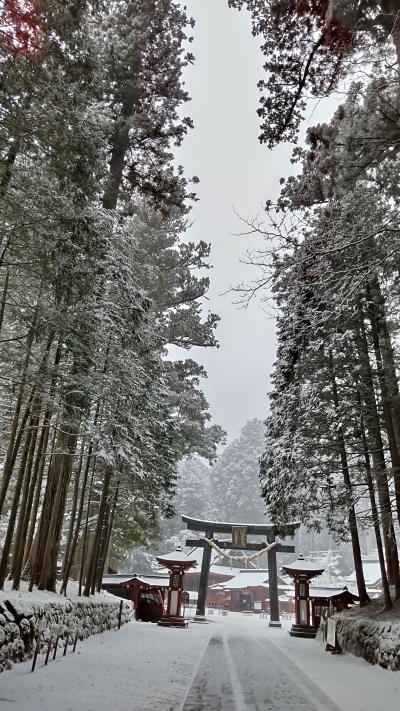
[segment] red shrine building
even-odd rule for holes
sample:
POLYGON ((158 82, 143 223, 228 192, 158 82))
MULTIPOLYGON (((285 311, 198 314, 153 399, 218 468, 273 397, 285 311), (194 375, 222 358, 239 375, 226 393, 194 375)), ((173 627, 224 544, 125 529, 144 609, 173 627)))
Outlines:
MULTIPOLYGON (((245 612, 249 611, 258 612, 269 612, 269 582, 268 569, 246 569, 234 570, 235 574, 229 580, 215 584, 210 586, 207 599, 209 605, 218 607, 222 606, 226 609, 236 612, 245 612)), ((291 611, 292 607, 291 597, 286 594, 293 590, 292 586, 288 586, 278 574, 278 581, 279 603, 281 611, 291 611)))
MULTIPOLYGON (((233 578, 240 570, 240 568, 234 568, 230 566, 211 564, 208 581, 209 593, 213 585, 219 584, 227 581, 233 578)), ((185 577, 185 588, 189 591, 198 592, 200 579, 200 570, 198 565, 198 568, 188 570, 185 577)))
POLYGON ((168 587, 169 577, 167 574, 152 575, 126 574, 112 574, 103 576, 102 588, 107 591, 122 598, 131 600, 136 610, 140 593, 152 592, 160 592, 163 600, 165 599, 165 593, 168 587))

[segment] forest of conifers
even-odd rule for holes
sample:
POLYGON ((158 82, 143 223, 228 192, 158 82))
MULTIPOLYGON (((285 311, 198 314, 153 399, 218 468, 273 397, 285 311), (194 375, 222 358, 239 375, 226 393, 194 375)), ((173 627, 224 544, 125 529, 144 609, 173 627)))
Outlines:
POLYGON ((210 460, 223 434, 218 426, 209 426, 208 406, 199 385, 204 369, 190 357, 169 361, 166 348, 174 344, 182 353, 194 346, 214 347, 217 315, 204 312, 202 301, 208 287, 208 245, 183 240, 193 194, 181 168, 174 163, 173 152, 191 125, 182 108, 188 98, 182 82, 182 70, 193 59, 188 50, 192 23, 178 3, 167 0, 139 0, 46 2, 24 2, 26 32, 18 32, 20 3, 6 3, 1 25, 0 145, 0 244, 0 443, 3 471, 0 491, 1 533, 0 588, 8 575, 18 590, 22 577, 42 589, 54 590, 59 576, 64 590, 72 575, 86 596, 100 587, 111 531, 115 547, 142 542, 157 526, 157 518, 170 512, 177 462, 193 451, 210 460))
MULTIPOLYGON (((209 422, 208 405, 199 385, 205 371, 192 357, 168 358, 168 348, 214 347, 218 315, 204 312, 203 299, 208 289, 209 245, 185 240, 196 178, 187 178, 173 155, 192 125, 183 108, 188 99, 181 75, 193 58, 189 50, 192 24, 182 4, 172 0, 27 1, 24 33, 14 14, 19 2, 6 2, 1 25, 0 142, 0 450, 3 465, 0 492, 1 535, 0 588, 8 576, 17 590, 23 578, 42 589, 54 590, 58 577, 64 590, 73 576, 86 596, 99 588, 111 540, 116 550, 147 542, 157 531, 159 518, 172 514, 175 477, 180 460, 195 453, 211 462, 225 433, 209 422)), ((372 526, 380 561, 386 608, 400 595, 399 542, 400 508, 400 395, 399 370, 400 262, 400 2, 387 0, 227 0, 230 7, 248 10, 265 60, 265 76, 260 78, 260 139, 270 150, 285 140, 295 144, 293 176, 282 180, 278 201, 268 200, 262 217, 247 221, 243 231, 260 235, 262 246, 248 257, 258 270, 254 282, 241 290, 245 300, 257 294, 273 299, 277 317, 278 346, 261 467, 261 487, 270 518, 283 533, 286 521, 297 520, 316 529, 326 526, 340 539, 351 539, 361 603, 368 601, 361 560, 360 531, 372 526), (337 107, 330 121, 303 129, 310 101, 330 96, 337 107)))
POLYGON ((293 151, 294 175, 283 181, 277 202, 268 201, 263 217, 248 221, 243 230, 261 234, 265 243, 249 260, 258 268, 257 276, 242 294, 244 299, 270 288, 277 311, 277 350, 261 474, 263 493, 272 520, 281 527, 290 519, 318 528, 326 523, 339 539, 351 539, 361 605, 368 601, 360 550, 360 534, 363 527, 373 527, 382 575, 383 591, 387 609, 400 597, 399 551, 400 533, 400 403, 399 372, 400 242, 400 3, 396 0, 276 0, 232 0, 231 5, 251 9, 254 34, 262 39, 266 76, 260 80, 261 141, 272 147, 283 141, 300 142, 293 151), (308 99, 331 96, 337 107, 330 121, 313 125, 308 99), (300 133, 307 113, 306 134, 300 133))

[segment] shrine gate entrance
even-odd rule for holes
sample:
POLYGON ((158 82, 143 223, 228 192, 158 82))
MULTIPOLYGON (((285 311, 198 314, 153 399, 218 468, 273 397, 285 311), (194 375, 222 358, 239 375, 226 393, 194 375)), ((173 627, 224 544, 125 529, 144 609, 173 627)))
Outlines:
MULTIPOLYGON (((269 627, 280 627, 277 569, 277 563, 276 556, 277 552, 294 553, 295 549, 294 545, 286 545, 276 540, 275 526, 271 524, 236 524, 220 522, 203 521, 186 516, 182 516, 182 521, 186 524, 189 531, 203 532, 203 536, 196 539, 186 539, 186 545, 192 548, 203 548, 202 561, 196 616, 198 620, 205 620, 205 612, 212 547, 222 550, 235 550, 252 551, 260 554, 265 551, 268 557, 269 585, 270 611, 269 627), (258 543, 247 541, 247 535, 264 537, 265 541, 258 543), (215 537, 215 533, 226 533, 231 535, 231 540, 219 540, 215 537)), ((285 536, 294 536, 295 530, 301 525, 298 523, 285 524, 285 536)))

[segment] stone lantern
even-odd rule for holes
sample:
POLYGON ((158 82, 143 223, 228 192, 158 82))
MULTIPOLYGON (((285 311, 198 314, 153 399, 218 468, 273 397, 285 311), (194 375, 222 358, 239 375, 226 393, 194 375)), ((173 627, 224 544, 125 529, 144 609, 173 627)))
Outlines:
POLYGON ((324 566, 319 565, 315 562, 305 560, 301 555, 297 560, 287 565, 282 565, 282 570, 286 573, 293 579, 295 588, 295 612, 296 620, 290 631, 291 636, 314 638, 316 635, 318 627, 314 624, 311 616, 309 586, 310 580, 324 572, 324 566))
POLYGON ((157 561, 165 568, 169 570, 169 584, 167 594, 167 607, 166 611, 158 624, 162 626, 185 627, 186 625, 185 620, 181 612, 182 594, 184 590, 184 575, 187 569, 197 566, 196 559, 190 557, 183 552, 180 546, 176 550, 168 554, 160 556, 156 556, 157 561))

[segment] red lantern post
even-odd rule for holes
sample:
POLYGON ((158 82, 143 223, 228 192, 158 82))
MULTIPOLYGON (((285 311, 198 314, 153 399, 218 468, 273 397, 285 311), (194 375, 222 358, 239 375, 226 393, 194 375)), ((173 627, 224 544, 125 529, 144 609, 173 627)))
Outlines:
POLYGON ((184 590, 184 575, 187 569, 197 566, 197 561, 184 553, 181 548, 164 556, 156 556, 157 560, 161 565, 169 570, 169 582, 167 600, 167 607, 166 611, 158 624, 164 626, 182 627, 186 626, 184 618, 181 612, 182 598, 182 594, 184 590))
POLYGON ((295 590, 295 610, 296 620, 290 631, 291 636, 314 638, 316 635, 318 627, 314 624, 314 616, 311 617, 310 604, 309 584, 311 579, 323 573, 324 567, 319 566, 310 561, 306 561, 301 555, 299 558, 291 564, 282 566, 283 571, 289 575, 294 580, 295 590))

